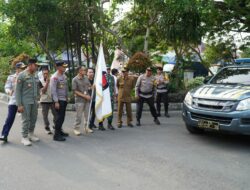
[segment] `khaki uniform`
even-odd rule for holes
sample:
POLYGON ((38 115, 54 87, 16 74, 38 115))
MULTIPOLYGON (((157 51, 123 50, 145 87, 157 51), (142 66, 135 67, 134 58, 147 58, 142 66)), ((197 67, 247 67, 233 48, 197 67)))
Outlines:
MULTIPOLYGON (((87 123, 89 106, 90 102, 82 97, 75 94, 75 100, 76 116, 74 126, 75 129, 79 129, 82 122, 82 117, 84 114, 84 127, 87 127, 87 123)), ((91 85, 88 78, 85 76, 83 76, 83 78, 78 77, 80 76, 76 76, 72 81, 72 90, 75 91, 81 92, 83 94, 88 95, 88 92, 91 87, 91 85)))
POLYGON ((37 74, 31 74, 26 70, 22 72, 18 76, 17 80, 16 89, 16 102, 17 106, 22 106, 24 107, 24 111, 22 114, 22 126, 23 124, 22 132, 23 138, 27 138, 29 133, 33 133, 34 131, 35 126, 37 118, 38 108, 38 104, 37 102, 39 94, 39 89, 38 84, 39 86, 39 80, 37 74))
POLYGON ((124 103, 126 105, 127 119, 127 123, 128 125, 131 124, 132 120, 132 116, 131 101, 132 101, 131 92, 133 89, 135 85, 135 80, 133 77, 129 76, 126 78, 122 77, 118 78, 117 82, 118 92, 118 125, 121 125, 122 123, 122 117, 123 107, 124 103))

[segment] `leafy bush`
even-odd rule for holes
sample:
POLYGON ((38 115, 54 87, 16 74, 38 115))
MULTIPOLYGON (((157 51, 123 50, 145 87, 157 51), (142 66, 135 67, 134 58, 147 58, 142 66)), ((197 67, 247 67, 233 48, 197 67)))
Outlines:
POLYGON ((204 81, 204 77, 197 77, 188 81, 186 89, 187 88, 189 90, 197 87, 205 83, 202 82, 204 81))
POLYGON ((132 71, 137 73, 141 73, 145 72, 146 68, 150 66, 152 66, 152 62, 150 60, 147 55, 142 52, 138 52, 134 54, 129 61, 127 67, 132 71))

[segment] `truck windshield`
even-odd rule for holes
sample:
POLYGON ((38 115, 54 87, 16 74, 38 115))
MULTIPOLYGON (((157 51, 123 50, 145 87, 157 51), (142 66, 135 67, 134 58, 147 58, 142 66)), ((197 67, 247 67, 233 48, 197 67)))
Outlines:
POLYGON ((229 84, 234 85, 239 84, 246 85, 250 85, 250 67, 248 68, 241 68, 243 67, 238 68, 234 67, 229 67, 231 68, 226 68, 220 71, 210 82, 210 84, 229 84))

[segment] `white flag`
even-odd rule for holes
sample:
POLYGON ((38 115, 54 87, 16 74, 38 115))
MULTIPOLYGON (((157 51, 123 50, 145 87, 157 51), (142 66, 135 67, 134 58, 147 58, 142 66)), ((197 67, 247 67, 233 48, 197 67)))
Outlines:
POLYGON ((96 117, 98 121, 103 121, 105 117, 106 118, 112 114, 112 111, 110 93, 109 86, 106 75, 107 74, 107 70, 104 56, 102 44, 101 43, 99 50, 98 58, 96 66, 95 82, 96 92, 96 102, 95 107, 96 117))

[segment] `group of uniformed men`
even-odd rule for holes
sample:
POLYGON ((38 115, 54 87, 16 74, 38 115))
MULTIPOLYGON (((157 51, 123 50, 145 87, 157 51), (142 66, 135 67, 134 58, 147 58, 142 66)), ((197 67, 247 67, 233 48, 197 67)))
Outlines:
MULTIPOLYGON (((34 133, 35 126, 38 112, 38 100, 40 100, 40 104, 42 108, 42 113, 46 132, 52 135, 52 129, 48 117, 49 110, 53 113, 54 132, 53 139, 56 141, 65 141, 68 133, 64 132, 62 128, 64 122, 68 98, 68 88, 67 79, 65 73, 67 66, 66 62, 60 61, 56 62, 56 72, 50 77, 48 68, 42 69, 42 77, 39 78, 36 71, 38 66, 36 59, 28 59, 28 66, 21 62, 15 64, 16 73, 9 76, 5 85, 5 91, 10 97, 8 109, 8 115, 2 130, 1 141, 8 142, 8 136, 17 112, 21 113, 22 117, 22 138, 21 142, 26 146, 30 146, 34 142, 39 141, 39 139, 34 133)), ((132 111, 131 107, 132 97, 131 93, 135 87, 135 99, 137 100, 136 119, 136 125, 141 126, 141 118, 144 101, 148 104, 155 123, 161 125, 158 119, 161 115, 161 102, 164 102, 165 116, 169 118, 168 109, 168 93, 167 88, 168 80, 164 77, 161 66, 157 68, 157 75, 153 76, 151 67, 147 68, 145 74, 140 75, 138 79, 134 76, 129 75, 128 67, 123 68, 120 74, 116 68, 111 70, 108 66, 106 76, 109 86, 111 99, 112 115, 107 118, 107 128, 111 130, 115 129, 112 124, 114 107, 116 100, 118 104, 117 108, 118 116, 118 128, 122 128, 122 116, 124 112, 123 107, 125 103, 126 108, 127 120, 127 127, 135 127, 132 123, 132 111), (155 98, 157 107, 154 106, 155 98)), ((72 89, 75 99, 75 107, 76 113, 75 122, 73 126, 73 131, 76 136, 81 134, 80 126, 82 122, 86 133, 92 133, 93 129, 97 127, 94 123, 95 119, 95 98, 94 75, 94 69, 81 66, 77 68, 77 74, 72 81, 72 89)), ((97 124, 99 130, 105 130, 102 121, 97 124)))

